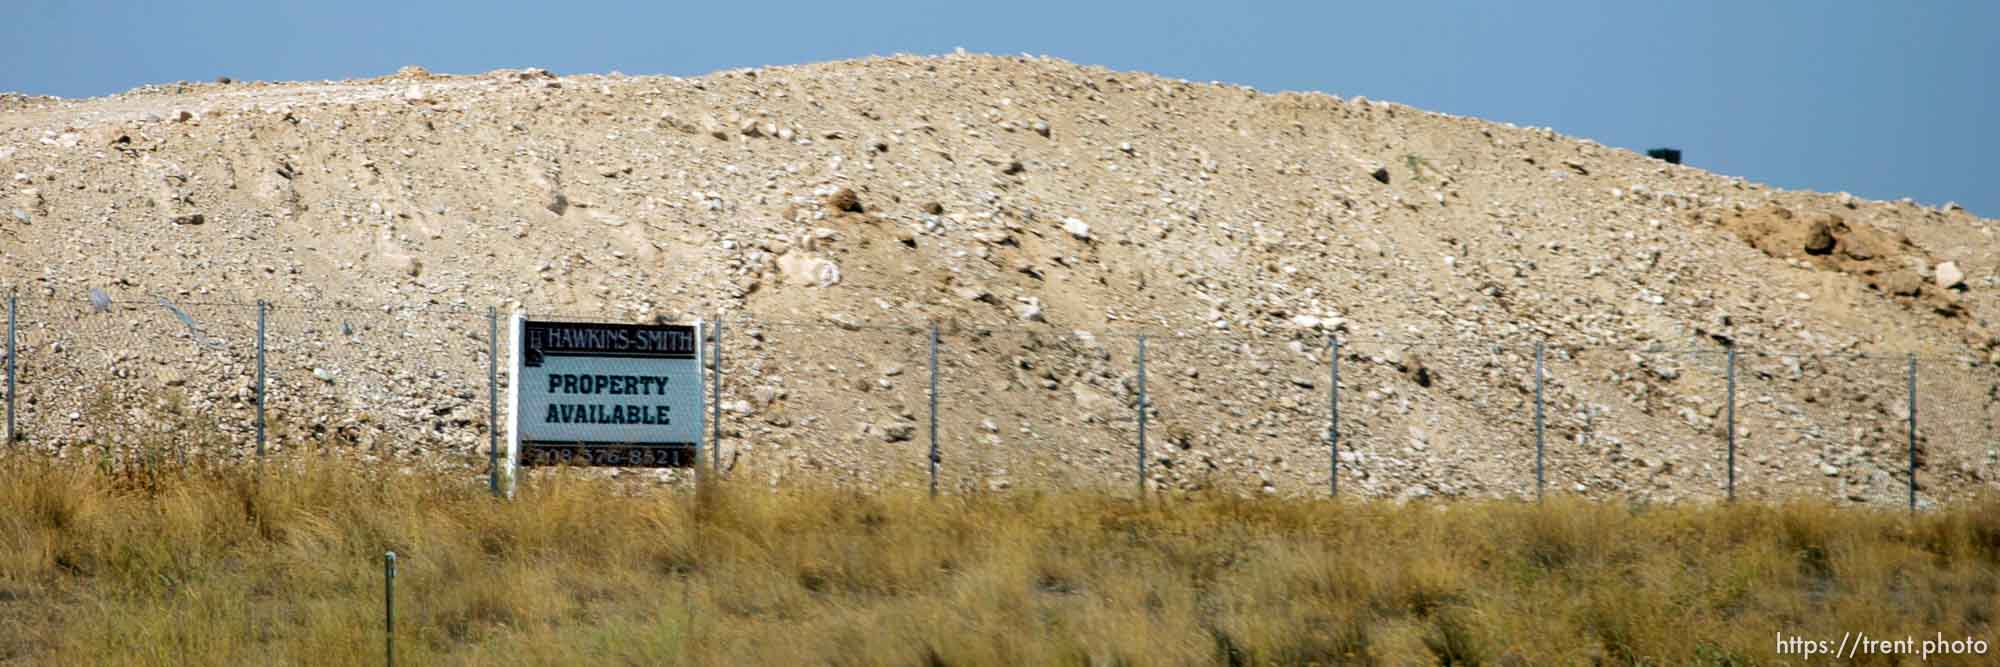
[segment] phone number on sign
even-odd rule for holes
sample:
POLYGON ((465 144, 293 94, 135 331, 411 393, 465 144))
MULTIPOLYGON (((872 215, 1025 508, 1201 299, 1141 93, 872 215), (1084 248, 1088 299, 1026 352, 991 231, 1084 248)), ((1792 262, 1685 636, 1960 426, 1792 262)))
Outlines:
POLYGON ((685 467, 694 465, 696 453, 695 445, 524 445, 520 463, 524 466, 561 466, 685 467))

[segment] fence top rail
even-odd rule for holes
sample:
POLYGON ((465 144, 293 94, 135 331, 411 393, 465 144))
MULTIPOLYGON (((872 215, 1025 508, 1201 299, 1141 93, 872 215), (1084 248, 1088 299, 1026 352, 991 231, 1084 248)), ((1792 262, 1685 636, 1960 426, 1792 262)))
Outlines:
MULTIPOLYGON (((335 300, 322 303, 282 303, 264 300, 261 305, 270 311, 315 312, 341 312, 383 314, 408 312, 443 313, 485 313, 491 306, 482 304, 460 303, 378 304, 355 304, 335 300)), ((235 308, 254 310, 260 306, 259 301, 241 301, 194 299, 177 295, 146 292, 139 294, 112 298, 100 307, 105 310, 147 310, 160 307, 162 301, 180 307, 235 308)), ((10 288, 7 292, 22 304, 47 304, 84 309, 99 309, 87 296, 47 296, 15 291, 10 288)))

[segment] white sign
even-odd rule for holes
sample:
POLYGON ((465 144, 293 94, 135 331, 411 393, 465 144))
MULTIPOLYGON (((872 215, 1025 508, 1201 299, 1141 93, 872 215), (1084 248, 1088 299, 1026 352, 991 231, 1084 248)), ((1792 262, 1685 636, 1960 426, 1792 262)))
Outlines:
POLYGON ((532 321, 517 312, 512 321, 513 330, 509 462, 516 466, 576 465, 583 466, 675 467, 694 466, 704 434, 703 325, 665 325, 532 321))

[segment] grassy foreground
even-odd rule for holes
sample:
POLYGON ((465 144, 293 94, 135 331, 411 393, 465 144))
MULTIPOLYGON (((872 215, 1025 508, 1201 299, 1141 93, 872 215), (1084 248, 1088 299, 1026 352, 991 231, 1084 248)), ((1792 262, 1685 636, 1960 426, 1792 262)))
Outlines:
MULTIPOLYGON (((514 502, 499 502, 463 478, 383 473, 324 464, 137 478, 20 457, 0 461, 0 662, 44 664, 380 664, 384 653, 382 552, 399 553, 397 650, 401 664, 1113 665, 1246 664, 1738 665, 1801 662, 1776 652, 1777 633, 1838 641, 1843 632, 1993 639, 2000 584, 2000 503, 1917 516, 1812 506, 1636 507, 1568 501, 1412 505, 1210 497, 1138 502, 1094 495, 868 496, 828 489, 773 490, 723 483, 691 494, 552 475, 525 487, 514 502)), ((1917 663, 1917 657, 1876 658, 1872 664, 1917 663)))

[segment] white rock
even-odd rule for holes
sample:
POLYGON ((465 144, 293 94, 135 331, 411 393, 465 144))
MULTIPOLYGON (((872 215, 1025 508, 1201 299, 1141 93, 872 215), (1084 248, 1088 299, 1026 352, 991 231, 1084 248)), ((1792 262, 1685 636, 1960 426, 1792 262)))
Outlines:
POLYGON ((1948 261, 1938 265, 1935 270, 1935 281, 1938 287, 1945 289, 1950 289, 1962 285, 1965 277, 1963 271, 1953 262, 1948 261))
POLYGON ((838 265, 823 257, 793 251, 778 258, 778 265, 780 270, 790 283, 798 285, 823 287, 830 287, 840 282, 841 274, 838 265))
POLYGON ((1035 322, 1045 322, 1044 310, 1042 304, 1036 299, 1030 299, 1018 308, 1021 320, 1035 322))
POLYGON ((1303 329, 1318 329, 1322 324, 1321 319, 1315 316, 1309 315, 1298 315, 1292 318, 1292 323, 1296 326, 1303 329))
POLYGON ((1087 240, 1089 237, 1089 228, 1088 224, 1074 217, 1064 218, 1062 225, 1064 231, 1079 239, 1087 240))

